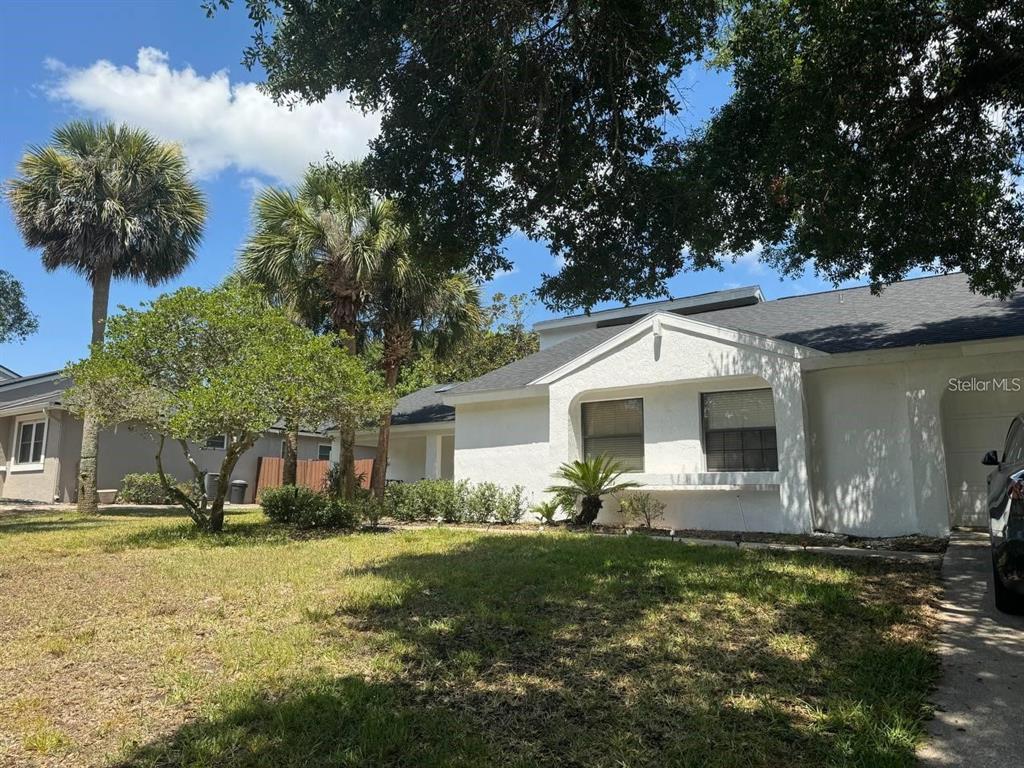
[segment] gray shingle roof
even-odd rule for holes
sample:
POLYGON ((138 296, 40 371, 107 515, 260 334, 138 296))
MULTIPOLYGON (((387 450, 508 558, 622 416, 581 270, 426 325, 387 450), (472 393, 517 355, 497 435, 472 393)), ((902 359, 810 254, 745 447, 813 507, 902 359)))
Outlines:
MULTIPOLYGON (((986 339, 1024 335, 1024 291, 1019 291, 1006 302, 972 293, 962 273, 908 280, 893 284, 876 297, 868 287, 839 290, 767 301, 747 306, 690 314, 690 319, 780 339, 830 353, 836 353, 986 339)), ((451 394, 458 394, 518 388, 558 368, 626 329, 621 325, 588 331, 459 386, 451 394)))
POLYGON ((61 377, 58 371, 0 381, 0 410, 16 408, 29 405, 44 405, 54 402, 59 402, 63 393, 70 385, 70 381, 61 377))
POLYGON ((405 425, 439 423, 454 421, 455 417, 455 409, 441 402, 444 394, 457 385, 432 385, 409 394, 399 399, 392 413, 392 425, 405 425))
POLYGON ((694 315, 693 319, 740 330, 755 332, 830 353, 838 353, 1006 337, 1024 335, 1024 291, 1019 291, 1006 302, 972 293, 963 274, 951 274, 909 280, 891 285, 878 296, 872 295, 868 287, 855 288, 779 299, 741 308, 720 310, 694 315))
POLYGON ((521 387, 571 361, 610 338, 624 332, 627 327, 619 325, 593 329, 579 334, 547 348, 463 384, 452 390, 452 394, 508 389, 521 387))

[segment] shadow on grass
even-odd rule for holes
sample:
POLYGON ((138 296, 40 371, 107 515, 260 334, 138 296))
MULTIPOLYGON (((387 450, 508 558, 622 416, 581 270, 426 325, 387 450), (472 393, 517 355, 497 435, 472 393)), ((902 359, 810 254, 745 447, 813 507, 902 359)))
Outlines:
POLYGON ((557 536, 482 536, 453 550, 399 555, 351 576, 377 584, 380 591, 309 616, 325 644, 367 643, 401 670, 368 678, 321 675, 236 694, 226 688, 205 715, 167 738, 139 748, 124 765, 255 766, 718 766, 910 766, 925 710, 924 698, 937 669, 926 638, 915 631, 916 607, 930 588, 930 577, 920 570, 864 563, 839 565, 809 556, 741 552, 646 541, 557 536))

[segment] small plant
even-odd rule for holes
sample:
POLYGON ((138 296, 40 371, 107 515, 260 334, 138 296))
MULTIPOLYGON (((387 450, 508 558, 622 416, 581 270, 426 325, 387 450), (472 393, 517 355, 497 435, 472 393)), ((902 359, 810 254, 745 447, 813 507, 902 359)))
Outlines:
POLYGON ((261 495, 260 502, 266 515, 273 521, 279 523, 297 523, 300 518, 309 519, 316 515, 328 500, 326 495, 301 486, 281 486, 264 490, 261 495))
POLYGON ((662 519, 666 504, 648 492, 628 494, 620 499, 620 510, 625 525, 642 523, 642 527, 650 529, 655 527, 656 523, 662 519))
POLYGON ((496 484, 489 482, 484 482, 472 486, 468 491, 463 512, 458 518, 458 522, 473 523, 487 523, 494 522, 497 517, 497 510, 501 503, 502 488, 496 484))
POLYGON ((507 490, 501 490, 497 499, 495 514, 496 522, 502 525, 513 525, 519 523, 525 514, 526 510, 523 487, 518 484, 507 490))
POLYGON ((328 529, 353 530, 359 527, 362 519, 365 502, 360 500, 348 501, 321 496, 320 504, 308 504, 299 509, 293 521, 297 528, 307 529, 322 528, 328 529))
POLYGON ((443 522, 459 522, 463 520, 467 506, 468 486, 465 482, 455 483, 449 480, 422 480, 412 483, 395 483, 387 486, 385 494, 389 514, 397 520, 406 522, 429 521, 440 518, 443 522))
POLYGON ((622 465, 604 454, 592 458, 563 463, 554 477, 565 481, 564 485, 549 486, 546 491, 564 499, 580 500, 580 512, 574 516, 573 522, 579 525, 592 525, 597 518, 603 505, 602 496, 633 488, 639 487, 638 483, 631 481, 618 482, 624 471, 622 465))
POLYGON ((261 496, 260 502, 266 515, 275 522, 290 524, 302 529, 325 528, 352 530, 358 527, 363 515, 364 500, 346 501, 332 498, 325 493, 299 486, 284 486, 264 490, 261 496))
POLYGON ((374 529, 378 528, 382 519, 390 513, 390 506, 386 499, 382 500, 371 496, 362 502, 361 509, 362 518, 370 528, 374 529))
POLYGON ((558 499, 551 499, 539 503, 533 506, 531 510, 532 514, 538 517, 543 525, 552 525, 556 517, 561 510, 562 506, 558 499))
MULTIPOLYGON (((152 504, 170 504, 176 502, 169 495, 162 484, 158 473, 132 473, 124 476, 117 498, 120 503, 147 505, 152 504)), ((169 482, 175 483, 174 478, 168 478, 169 482)), ((186 493, 192 493, 190 486, 186 493)), ((184 484, 178 484, 184 490, 184 484)))

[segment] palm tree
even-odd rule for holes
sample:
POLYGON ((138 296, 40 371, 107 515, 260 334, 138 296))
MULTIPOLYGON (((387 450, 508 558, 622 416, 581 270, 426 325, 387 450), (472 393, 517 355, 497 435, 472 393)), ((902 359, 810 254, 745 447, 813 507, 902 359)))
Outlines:
MULTIPOLYGON (((240 255, 237 272, 245 279, 262 285, 275 300, 290 311, 297 322, 317 330, 326 318, 335 331, 344 332, 349 351, 355 354, 360 333, 359 317, 366 297, 367 287, 379 263, 380 213, 367 188, 360 163, 311 165, 297 190, 267 188, 258 195, 254 205, 253 230, 240 255)), ((346 431, 341 437, 345 496, 350 499, 355 489, 354 458, 354 436, 346 431)), ((295 482, 299 425, 286 425, 285 484, 295 482)))
MULTIPOLYGON (((372 283, 367 306, 368 326, 381 345, 381 366, 386 387, 393 392, 397 386, 402 366, 411 359, 417 346, 429 346, 440 360, 457 348, 460 342, 478 330, 483 320, 479 288, 467 275, 431 271, 410 253, 409 227, 399 223, 396 212, 388 200, 382 204, 375 238, 381 258, 376 278, 372 283)), ((371 476, 371 487, 378 498, 383 496, 390 441, 391 415, 389 411, 382 414, 379 426, 377 453, 371 476)))
POLYGON ((544 490, 561 498, 581 499, 581 511, 573 521, 578 524, 591 525, 597 518, 603 505, 602 496, 617 493, 627 489, 639 487, 638 483, 631 481, 617 482, 624 472, 622 465, 603 453, 593 458, 563 463, 554 476, 567 482, 563 485, 553 485, 544 490))
MULTIPOLYGON (((42 248, 42 265, 50 272, 64 266, 82 275, 92 286, 92 348, 102 345, 112 279, 142 280, 153 286, 179 275, 195 257, 206 215, 205 199, 190 177, 187 163, 179 145, 162 142, 145 131, 122 125, 75 121, 55 130, 50 145, 29 148, 17 166, 18 177, 8 182, 6 194, 26 246, 42 248)), ((87 414, 84 419, 79 475, 78 506, 80 512, 95 513, 98 500, 96 490, 98 423, 87 414)))

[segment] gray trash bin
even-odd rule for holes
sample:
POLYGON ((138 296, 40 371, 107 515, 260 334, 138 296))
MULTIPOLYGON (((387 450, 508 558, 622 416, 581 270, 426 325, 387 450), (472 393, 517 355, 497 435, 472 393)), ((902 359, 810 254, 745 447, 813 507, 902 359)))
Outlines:
POLYGON ((219 473, 208 472, 205 477, 205 492, 207 497, 211 499, 216 496, 218 480, 219 480, 219 473))
POLYGON ((234 504, 240 504, 244 502, 248 484, 245 480, 236 480, 231 482, 230 487, 230 502, 234 504))

